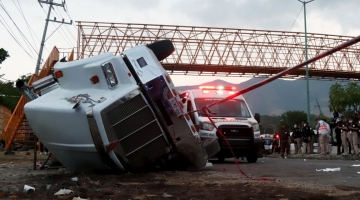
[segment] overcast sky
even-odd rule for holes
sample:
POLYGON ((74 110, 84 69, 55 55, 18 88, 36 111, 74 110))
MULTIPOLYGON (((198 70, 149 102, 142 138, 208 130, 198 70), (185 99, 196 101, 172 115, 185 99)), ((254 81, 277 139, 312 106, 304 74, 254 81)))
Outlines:
MULTIPOLYGON (((64 17, 66 22, 70 22, 70 16, 73 21, 87 21, 133 23, 143 23, 219 27, 249 29, 299 31, 304 32, 304 17, 301 3, 296 0, 126 0, 109 0, 105 1, 97 0, 68 0, 66 2, 68 14, 60 7, 56 8, 51 12, 56 15, 58 20, 64 17)), ((40 6, 37 0, 0 0, 0 4, 6 9, 9 17, 0 5, 0 48, 6 49, 11 57, 1 64, 0 75, 5 74, 4 79, 15 80, 21 75, 34 72, 41 39, 43 33, 48 5, 40 6), (28 40, 30 44, 26 43, 22 36, 28 40), (13 38, 14 36, 21 45, 21 47, 13 38), (16 26, 21 30, 22 34, 17 30, 16 26), (25 22, 24 17, 29 24, 25 22)), ((360 34, 360 26, 358 22, 360 15, 360 0, 316 0, 306 5, 307 17, 307 32, 356 36, 360 34)), ((76 47, 77 30, 74 25, 62 25, 55 33, 54 30, 61 24, 50 22, 47 34, 46 46, 42 58, 46 59, 53 46, 60 48, 76 47)), ((180 80, 184 78, 180 76, 172 76, 176 85, 191 85, 198 84, 217 78, 209 77, 186 77, 186 83, 180 80)), ((221 78, 227 81, 237 83, 245 79, 235 78, 221 78)), ((61 0, 53 0, 57 3, 61 3, 61 0)))

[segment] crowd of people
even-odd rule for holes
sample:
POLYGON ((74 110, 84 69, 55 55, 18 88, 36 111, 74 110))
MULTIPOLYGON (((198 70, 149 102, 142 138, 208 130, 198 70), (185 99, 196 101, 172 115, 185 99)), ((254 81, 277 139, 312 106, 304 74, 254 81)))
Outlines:
POLYGON ((295 148, 295 154, 314 154, 314 143, 318 142, 318 149, 317 153, 323 155, 329 154, 331 150, 329 148, 329 143, 333 141, 333 144, 337 144, 337 155, 346 155, 351 154, 357 156, 360 154, 359 150, 360 116, 360 111, 356 111, 355 117, 351 117, 339 116, 338 112, 333 113, 334 117, 332 121, 328 123, 323 119, 316 119, 315 131, 310 127, 308 121, 303 121, 301 126, 294 124, 294 128, 292 130, 292 135, 290 135, 290 131, 288 127, 284 126, 281 127, 280 136, 281 157, 285 159, 285 153, 290 156, 290 145, 293 141, 295 148))

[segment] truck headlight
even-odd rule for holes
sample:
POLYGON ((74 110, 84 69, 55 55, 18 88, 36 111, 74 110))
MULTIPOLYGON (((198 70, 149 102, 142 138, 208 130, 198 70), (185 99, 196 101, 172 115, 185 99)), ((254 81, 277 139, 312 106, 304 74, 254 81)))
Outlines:
POLYGON ((215 128, 214 127, 211 123, 202 122, 200 126, 200 129, 204 130, 211 131, 215 128))
POLYGON ((114 71, 114 69, 111 63, 107 62, 109 63, 102 64, 102 69, 104 73, 105 77, 107 81, 107 83, 110 88, 115 86, 119 83, 118 82, 116 75, 114 71))
POLYGON ((260 136, 260 132, 259 132, 260 128, 259 129, 259 124, 256 124, 252 125, 252 126, 254 133, 254 136, 255 138, 259 138, 260 136), (254 132, 258 132, 258 133, 256 133, 254 132))

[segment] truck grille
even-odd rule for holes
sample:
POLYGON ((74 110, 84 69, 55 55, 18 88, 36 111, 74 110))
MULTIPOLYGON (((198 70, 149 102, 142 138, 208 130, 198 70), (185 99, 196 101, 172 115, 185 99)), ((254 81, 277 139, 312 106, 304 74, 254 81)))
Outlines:
POLYGON ((146 162, 149 157, 169 147, 169 145, 161 128, 150 107, 146 103, 141 94, 139 94, 113 109, 107 113, 107 117, 109 120, 119 142, 124 151, 125 155, 129 161, 129 164, 139 166, 141 163, 146 162))
MULTIPOLYGON (((228 141, 228 142, 232 148, 236 148, 238 147, 242 148, 244 147, 248 147, 252 145, 254 140, 253 130, 251 126, 250 129, 248 126, 244 125, 222 125, 218 127, 222 132, 228 141)), ((219 143, 221 147, 223 147, 227 148, 228 146, 226 142, 223 138, 223 137, 219 135, 219 133, 218 132, 219 143)))
POLYGON ((253 131, 252 127, 249 127, 245 125, 221 125, 219 128, 224 134, 227 138, 253 138, 253 131))

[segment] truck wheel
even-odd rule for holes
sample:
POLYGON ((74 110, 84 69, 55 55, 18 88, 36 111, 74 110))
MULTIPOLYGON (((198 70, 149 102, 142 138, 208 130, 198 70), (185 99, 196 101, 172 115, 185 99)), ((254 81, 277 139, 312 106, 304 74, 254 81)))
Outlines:
POLYGON ((159 61, 160 61, 166 58, 170 55, 175 51, 175 49, 171 41, 169 40, 162 40, 146 45, 149 49, 151 49, 159 61))
POLYGON ((258 158, 258 154, 254 152, 255 153, 252 153, 246 156, 246 158, 249 164, 250 163, 256 163, 258 158))

